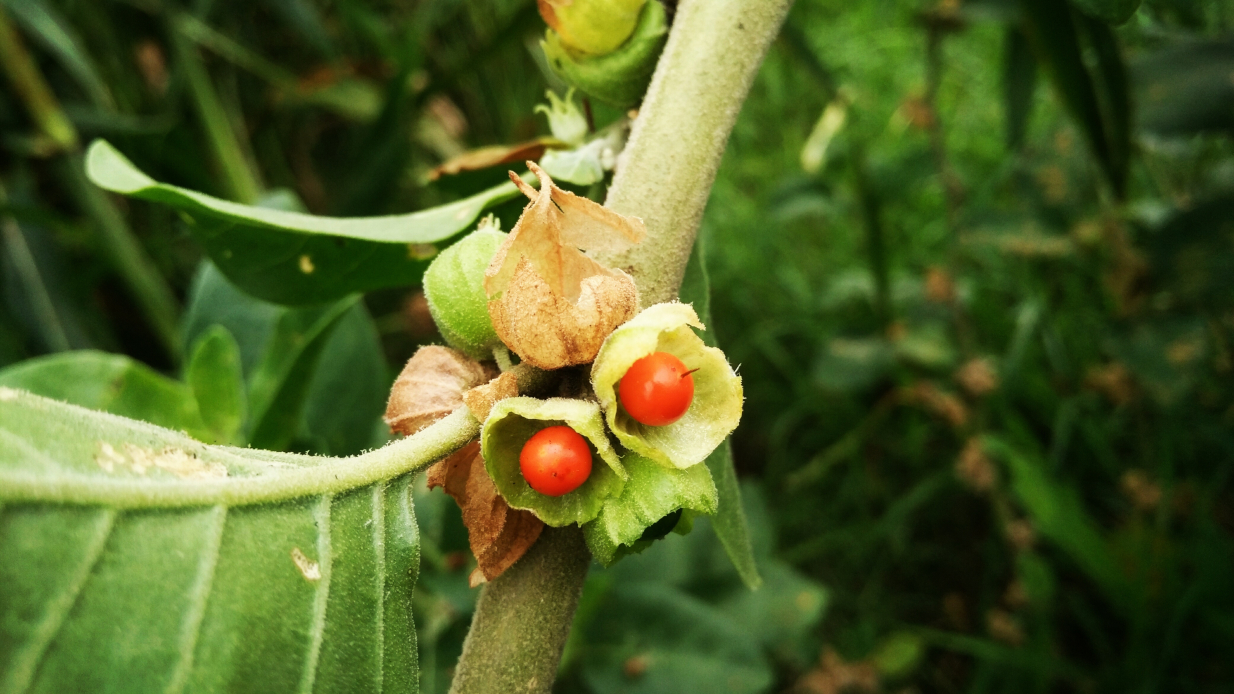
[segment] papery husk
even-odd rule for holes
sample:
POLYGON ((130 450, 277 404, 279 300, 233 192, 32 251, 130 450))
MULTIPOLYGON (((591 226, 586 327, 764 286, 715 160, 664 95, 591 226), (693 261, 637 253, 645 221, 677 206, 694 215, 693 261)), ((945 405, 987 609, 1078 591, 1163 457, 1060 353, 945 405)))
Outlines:
POLYGON ((407 363, 393 385, 384 419, 392 431, 405 435, 413 434, 452 412, 463 404, 463 391, 489 381, 495 373, 454 349, 431 345, 420 348, 407 363))
POLYGON ((743 403, 742 382, 719 349, 705 345, 692 328, 705 329, 691 305, 672 302, 651 306, 613 332, 606 340, 591 369, 592 387, 603 410, 610 430, 626 448, 662 464, 682 469, 699 464, 724 441, 740 421, 743 403), (682 361, 688 369, 697 369, 692 375, 695 387, 694 397, 685 414, 674 423, 663 426, 644 425, 631 418, 619 404, 617 390, 619 382, 636 360, 658 351, 668 352, 682 361))
POLYGON ((518 381, 514 372, 510 371, 501 374, 489 383, 472 388, 463 393, 463 401, 475 419, 482 423, 487 419, 492 408, 498 401, 518 396, 518 381))
POLYGON ((541 182, 541 192, 534 191, 511 172, 511 178, 532 202, 526 206, 517 224, 497 251, 485 274, 485 289, 494 329, 503 342, 525 361, 541 369, 550 370, 592 361, 609 333, 638 312, 638 294, 633 279, 624 272, 605 267, 578 250, 609 251, 628 247, 645 237, 645 228, 639 219, 621 215, 555 186, 549 176, 533 162, 526 162, 541 182))
POLYGON ((462 519, 468 531, 469 543, 478 565, 471 575, 469 581, 472 587, 496 578, 517 561, 538 538, 545 525, 532 513, 510 508, 498 491, 487 472, 478 441, 474 441, 428 469, 427 482, 430 489, 440 486, 457 502, 462 512, 462 519))

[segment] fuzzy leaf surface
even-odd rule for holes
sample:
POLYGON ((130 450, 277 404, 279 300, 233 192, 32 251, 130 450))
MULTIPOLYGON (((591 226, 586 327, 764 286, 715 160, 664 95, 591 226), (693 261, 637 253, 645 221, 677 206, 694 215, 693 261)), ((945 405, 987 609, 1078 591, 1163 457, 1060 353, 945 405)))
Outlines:
MULTIPOLYGON (((409 487, 410 475, 385 467, 371 456, 344 460, 203 445, 177 432, 61 403, 9 388, 0 388, 0 575, 0 691, 351 692, 415 692, 417 684, 416 640, 409 602, 419 563, 419 541, 409 487)), ((424 457, 441 455, 451 445, 430 432, 416 440, 424 457)))

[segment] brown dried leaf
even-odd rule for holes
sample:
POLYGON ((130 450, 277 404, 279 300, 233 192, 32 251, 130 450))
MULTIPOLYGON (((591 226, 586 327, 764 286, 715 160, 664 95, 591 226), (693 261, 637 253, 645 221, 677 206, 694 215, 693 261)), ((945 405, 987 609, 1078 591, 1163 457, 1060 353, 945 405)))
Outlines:
POLYGON ((497 145, 484 147, 469 151, 454 157, 432 169, 427 176, 430 181, 436 180, 445 175, 455 175, 462 172, 479 170, 519 161, 540 159, 548 148, 564 148, 569 145, 553 137, 541 137, 532 140, 512 145, 497 145))
POLYGON ((492 376, 481 364, 452 349, 438 346, 424 346, 409 360, 393 386, 384 419, 394 432, 411 435, 452 412, 463 404, 463 391, 487 382, 492 376))
POLYGON ((533 162, 526 162, 542 183, 538 193, 511 172, 511 177, 530 201, 514 228, 498 250, 485 273, 485 290, 490 299, 489 310, 497 333, 510 348, 535 367, 551 369, 590 362, 611 330, 637 313, 638 297, 633 279, 620 270, 607 268, 584 254, 583 250, 610 252, 627 248, 645 238, 646 230, 639 218, 626 217, 561 189, 533 162))
POLYGON ((477 386, 463 393, 463 400, 473 416, 482 423, 486 420, 491 409, 496 402, 509 398, 518 396, 518 383, 517 378, 513 372, 505 372, 485 385, 477 386))
POLYGON ((511 509, 500 495, 486 470, 478 442, 472 442, 449 457, 437 463, 428 470, 428 486, 432 488, 440 486, 460 505, 464 524, 468 530, 470 546, 479 566, 469 579, 472 587, 497 577, 516 562, 538 538, 544 524, 529 511, 511 509))

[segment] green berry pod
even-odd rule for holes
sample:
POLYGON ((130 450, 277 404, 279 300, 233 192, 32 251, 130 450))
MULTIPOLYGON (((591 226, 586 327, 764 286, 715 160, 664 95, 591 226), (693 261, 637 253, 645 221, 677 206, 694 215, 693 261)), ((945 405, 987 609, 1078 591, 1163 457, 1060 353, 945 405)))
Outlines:
POLYGON ((443 337, 450 346, 477 360, 492 359, 492 348, 502 344, 493 327, 487 306, 488 300, 484 288, 484 272, 501 244, 508 236, 490 223, 482 222, 478 229, 441 252, 433 261, 424 274, 423 287, 431 315, 443 337))
POLYGON ((650 544, 645 536, 651 527, 665 520, 672 521, 677 511, 686 510, 713 516, 716 511, 718 503, 717 491, 709 470, 706 465, 696 465, 682 470, 666 467, 636 453, 628 453, 621 461, 630 476, 619 494, 606 500, 598 516, 583 526, 585 541, 593 556, 606 568, 626 554, 639 551, 650 544))
POLYGON ((638 23, 629 38, 614 51, 598 56, 581 56, 572 51, 557 32, 549 28, 542 45, 551 67, 564 81, 598 99, 621 108, 633 106, 641 101, 667 38, 668 28, 664 6, 657 0, 651 0, 642 7, 638 23))
POLYGON ((501 495, 510 507, 530 511, 548 525, 555 527, 586 523, 596 517, 607 499, 620 494, 628 475, 606 434, 600 408, 595 402, 564 398, 537 399, 528 397, 515 397, 499 401, 493 407, 484 423, 481 434, 481 446, 486 468, 501 495), (593 462, 590 476, 578 488, 561 496, 548 496, 535 491, 522 476, 519 457, 526 442, 540 430, 559 425, 569 426, 587 440, 593 462))
POLYGON ((743 401, 742 384, 721 350, 706 345, 693 329, 705 329, 690 305, 673 302, 650 306, 612 332, 602 346, 592 366, 591 383, 611 431, 626 448, 663 465, 684 469, 701 463, 736 427, 741 417, 743 401), (666 352, 678 358, 689 369, 693 370, 694 394, 687 411, 673 423, 662 426, 645 425, 635 420, 618 403, 618 383, 635 362, 655 352, 666 352))
POLYGON ((538 8, 543 19, 559 36, 563 44, 575 54, 596 56, 610 53, 618 48, 629 38, 636 28, 642 8, 648 0, 538 0, 538 8))

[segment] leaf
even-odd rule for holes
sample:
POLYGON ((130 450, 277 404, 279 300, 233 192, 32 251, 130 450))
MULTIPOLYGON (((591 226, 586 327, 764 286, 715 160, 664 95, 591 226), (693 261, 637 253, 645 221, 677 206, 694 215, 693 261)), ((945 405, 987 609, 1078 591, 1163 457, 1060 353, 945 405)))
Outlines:
POLYGON ((376 326, 363 302, 356 302, 343 315, 327 337, 313 373, 305 401, 300 438, 312 442, 312 450, 333 456, 354 455, 387 440, 387 430, 381 420, 390 391, 391 377, 376 326))
MULTIPOLYGON (((745 584, 751 589, 757 589, 762 583, 754 557, 740 491, 732 459, 731 444, 727 440, 708 456, 706 463, 717 489, 718 503, 716 515, 712 519, 712 525, 730 560, 745 584)), ((710 308, 710 284, 705 262, 705 237, 698 236, 686 268, 680 293, 681 301, 692 304, 704 323, 712 324, 710 308)), ((703 342, 715 348, 715 330, 703 332, 703 342)))
POLYGON ((144 421, 172 429, 182 430, 203 441, 214 441, 214 435, 202 419, 193 391, 189 386, 162 375, 126 356, 90 350, 65 352, 27 360, 0 371, 0 386, 21 389, 83 407, 144 421))
POLYGON ((1116 197, 1124 197, 1130 148, 1129 132, 1120 123, 1129 116, 1130 108, 1121 58, 1118 54, 1116 40, 1108 28, 1081 15, 1077 17, 1065 0, 1029 0, 1022 3, 1025 33, 1038 61, 1050 77, 1061 100, 1084 134, 1116 197), (1088 38, 1098 53, 1098 71, 1092 75, 1084 62, 1082 38, 1088 38))
POLYGON ((419 545, 406 471, 449 449, 431 435, 417 440, 393 464, 388 453, 341 460, 203 445, 172 431, 0 388, 0 554, 0 689, 7 691, 218 691, 415 692, 418 670, 410 600, 418 568, 419 545))
POLYGON ((453 203, 410 214, 362 218, 332 218, 238 204, 167 184, 158 183, 141 172, 107 142, 96 139, 86 154, 86 172, 93 182, 106 190, 175 207, 183 213, 190 230, 221 270, 244 291, 268 301, 292 305, 305 305, 338 299, 352 293, 417 283, 435 250, 427 245, 442 242, 470 226, 485 208, 515 197, 517 190, 512 184, 503 184, 453 203))
POLYGON ((1016 25, 1009 25, 1005 31, 1004 47, 1003 79, 1007 145, 1010 150, 1018 150, 1023 144, 1028 129, 1038 77, 1037 64, 1023 30, 1016 25))
POLYGON ((456 175, 463 172, 475 171, 506 164, 521 162, 528 160, 539 160, 549 148, 559 148, 567 145, 554 137, 541 137, 513 145, 493 145, 472 150, 451 158, 429 171, 428 178, 431 182, 445 175, 456 175))
POLYGON ((214 441, 236 445, 243 443, 242 429, 247 415, 247 403, 241 366, 239 346, 226 328, 215 324, 198 339, 192 349, 186 375, 186 380, 195 397, 202 420, 214 435, 214 441))
POLYGON ((1142 55, 1132 66, 1139 124, 1145 129, 1163 135, 1184 136, 1204 132, 1227 133, 1234 129, 1234 83, 1229 77, 1234 71, 1234 40, 1187 41, 1142 55))
POLYGON ((634 453, 629 453, 621 459, 630 477, 619 494, 607 500, 596 518, 583 526, 586 543, 593 556, 606 568, 637 544, 649 527, 683 508, 700 513, 710 515, 715 513, 717 504, 716 488, 706 467, 699 465, 683 470, 669 468, 634 453))
POLYGON ((825 588, 783 562, 767 557, 764 566, 765 581, 757 591, 739 590, 720 603, 720 608, 770 651, 790 661, 795 659, 803 665, 806 658, 817 654, 800 653, 802 642, 822 618, 829 602, 829 594, 825 588))
POLYGON ((497 489, 485 468, 485 464, 478 441, 469 444, 429 469, 427 482, 430 489, 440 487, 455 500, 462 512, 463 523, 467 529, 470 547, 478 565, 470 578, 471 588, 496 578, 523 556, 540 535, 545 524, 530 511, 511 509, 497 489))
POLYGON ((773 681, 772 673, 755 639, 744 625, 711 606, 674 588, 654 583, 615 586, 587 629, 588 656, 582 665, 582 678, 596 694, 622 693, 627 694, 686 691, 750 694, 766 691, 773 681))
MULTIPOLYGON (((214 324, 224 326, 236 340, 247 387, 249 422, 247 439, 252 446, 276 450, 285 450, 302 428, 306 407, 322 356, 337 324, 352 312, 363 311, 354 297, 322 306, 295 308, 282 307, 251 297, 230 284, 213 264, 203 263, 193 281, 183 327, 186 344, 192 344, 214 324)), ((366 380, 358 379, 348 387, 362 386, 366 380)))
POLYGON ((1142 0, 1073 0, 1076 6, 1085 13, 1105 22, 1113 24, 1122 24, 1132 17, 1140 5, 1142 0))
POLYGON ((1136 609, 1130 600, 1132 591, 1127 579, 1119 570, 1119 565, 1095 522, 1089 517, 1078 492, 1049 478, 1041 461, 1028 458, 1007 443, 989 435, 984 440, 987 450, 1004 460, 1011 472, 1012 490, 1028 512, 1035 529, 1065 552, 1075 564, 1097 584, 1116 607, 1127 609, 1136 609))
POLYGON ((12 15, 31 37, 57 58, 60 63, 90 97, 94 104, 112 110, 116 107, 106 84, 97 71, 80 38, 69 23, 57 11, 42 0, 3 0, 0 5, 12 15))

